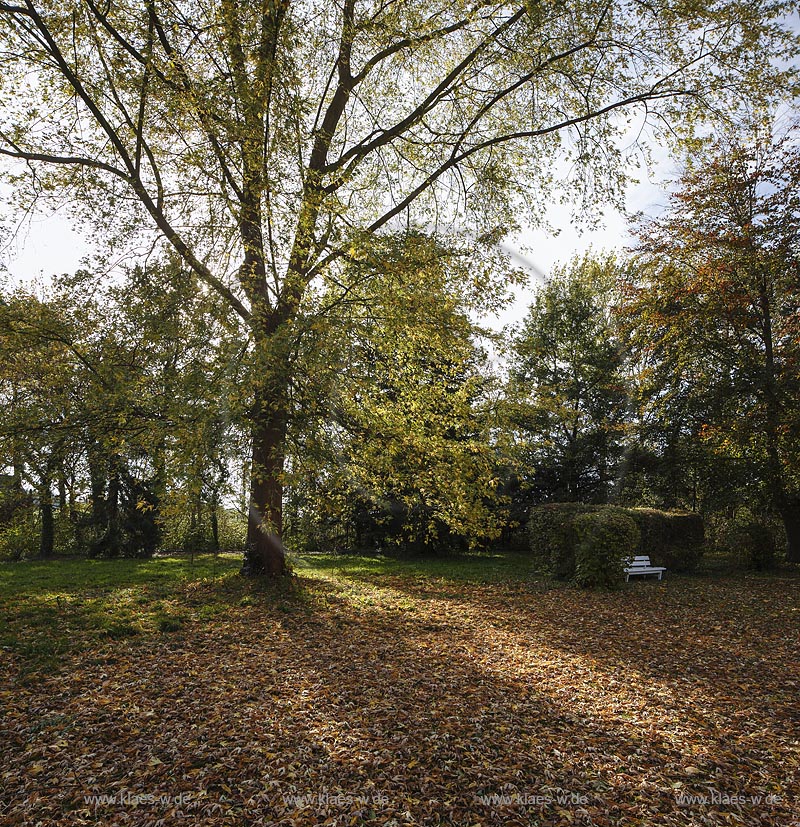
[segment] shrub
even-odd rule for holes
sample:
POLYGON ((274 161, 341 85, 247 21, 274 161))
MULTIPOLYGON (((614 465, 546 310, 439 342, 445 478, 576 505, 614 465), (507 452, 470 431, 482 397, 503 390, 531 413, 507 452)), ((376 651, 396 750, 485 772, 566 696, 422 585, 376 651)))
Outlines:
POLYGON ((54 551, 56 555, 75 556, 83 554, 85 549, 80 532, 80 528, 77 522, 72 520, 65 514, 61 512, 56 512, 56 517, 54 521, 54 551))
POLYGON ((652 509, 637 508, 625 510, 636 521, 641 537, 638 553, 649 556, 653 565, 666 567, 669 571, 682 572, 690 570, 696 565, 703 553, 704 543, 704 524, 699 514, 665 512, 652 509))
POLYGON ((529 515, 528 528, 530 546, 536 569, 562 579, 570 579, 574 576, 576 563, 575 556, 576 538, 573 525, 574 520, 577 516, 595 512, 599 507, 576 503, 553 503, 532 508, 529 515))
POLYGON ((220 508, 218 512, 218 537, 220 549, 224 551, 243 551, 246 545, 247 521, 240 513, 232 509, 220 508))
POLYGON ((664 512, 651 509, 635 509, 575 503, 555 503, 531 508, 528 527, 531 551, 538 569, 562 579, 571 579, 575 577, 577 540, 574 523, 580 515, 600 513, 623 515, 633 519, 639 530, 640 540, 634 553, 649 556, 653 565, 665 566, 668 571, 679 572, 690 570, 698 561, 704 550, 704 525, 701 517, 697 514, 664 512))
POLYGON ((10 475, 0 474, 0 529, 11 523, 14 518, 22 511, 31 508, 33 502, 30 493, 23 490, 16 479, 10 475))
POLYGON ((734 516, 719 511, 709 517, 710 543, 718 555, 725 560, 727 565, 734 565, 754 570, 767 570, 783 561, 786 547, 786 537, 785 528, 781 520, 774 514, 759 513, 744 507, 736 512, 734 516))
POLYGON ((618 588, 624 581, 624 559, 635 555, 640 541, 640 532, 634 520, 620 509, 605 508, 592 513, 580 514, 573 519, 573 527, 577 540, 575 574, 575 582, 582 586, 592 588, 618 588))
MULTIPOLYGON (((210 510, 206 505, 198 518, 196 514, 193 522, 190 512, 182 510, 172 501, 167 500, 160 520, 161 538, 160 548, 165 551, 207 553, 215 551, 214 523, 210 510)), ((246 542, 247 522, 239 513, 231 509, 221 507, 216 510, 217 524, 215 537, 221 551, 243 551, 246 542)))
POLYGON ((777 555, 777 546, 776 539, 771 527, 767 522, 755 518, 735 523, 728 534, 728 541, 732 548, 736 550, 741 561, 747 568, 759 571, 767 570, 775 566, 777 555))
POLYGON ((40 552, 40 523, 38 517, 38 509, 31 507, 18 509, 0 528, 0 560, 7 561, 16 561, 35 558, 40 552))

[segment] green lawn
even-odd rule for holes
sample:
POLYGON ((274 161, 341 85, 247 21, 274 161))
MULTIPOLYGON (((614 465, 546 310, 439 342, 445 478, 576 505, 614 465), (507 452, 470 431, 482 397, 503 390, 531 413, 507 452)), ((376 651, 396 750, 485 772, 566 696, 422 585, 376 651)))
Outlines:
POLYGON ((184 623, 212 617, 242 597, 242 585, 235 576, 241 562, 233 555, 207 556, 194 558, 165 557, 148 560, 92 560, 72 559, 0 564, 0 645, 7 652, 18 656, 22 680, 27 679, 41 670, 53 670, 68 651, 87 648, 100 639, 118 639, 145 634, 178 630, 184 623))
POLYGON ((321 554, 294 557, 295 570, 301 574, 323 573, 339 575, 352 578, 366 578, 396 575, 437 579, 454 582, 492 583, 512 580, 525 581, 541 579, 533 571, 530 558, 522 555, 478 554, 427 557, 406 559, 398 557, 321 554))
MULTIPOLYGON (((276 588, 237 576, 242 557, 232 554, 162 557, 146 560, 100 560, 66 559, 0 564, 0 648, 19 657, 23 678, 57 667, 59 659, 74 648, 86 648, 97 641, 173 632, 207 622, 239 605, 273 601, 285 607, 300 605, 305 597, 302 589, 293 586, 276 588)), ((485 583, 531 579, 530 562, 523 557, 471 556, 403 560, 394 558, 332 555, 310 555, 291 558, 297 576, 351 582, 349 593, 356 594, 355 584, 396 575, 413 578, 427 578, 456 583, 485 583)))

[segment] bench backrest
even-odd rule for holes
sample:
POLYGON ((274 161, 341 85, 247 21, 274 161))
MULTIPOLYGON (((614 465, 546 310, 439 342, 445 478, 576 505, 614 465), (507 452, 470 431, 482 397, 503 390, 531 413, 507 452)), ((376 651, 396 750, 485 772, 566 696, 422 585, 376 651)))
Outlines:
POLYGON ((627 560, 626 564, 628 568, 644 568, 651 567, 650 559, 649 556, 637 556, 627 560))

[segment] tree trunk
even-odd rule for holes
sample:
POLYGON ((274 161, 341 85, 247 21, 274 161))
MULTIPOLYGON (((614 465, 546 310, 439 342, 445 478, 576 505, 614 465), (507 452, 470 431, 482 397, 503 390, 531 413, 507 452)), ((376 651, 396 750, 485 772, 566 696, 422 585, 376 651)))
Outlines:
MULTIPOLYGON (((252 440, 252 453, 247 540, 244 560, 241 573, 247 576, 262 576, 278 577, 288 573, 285 551, 281 540, 283 525, 282 503, 283 495, 282 475, 284 465, 288 399, 279 387, 277 393, 268 395, 263 388, 256 395, 253 411, 252 440)), ((272 388, 276 391, 276 385, 272 382, 272 388)))
POLYGON ((787 562, 800 563, 800 502, 793 502, 784 506, 781 510, 781 515, 785 528, 787 540, 787 562))
POLYGON ((107 481, 107 473, 99 445, 91 445, 88 452, 88 460, 91 490, 91 513, 92 545, 96 542, 99 536, 105 532, 107 522, 105 493, 107 481))
POLYGON ((121 549, 121 539, 119 505, 120 482, 116 459, 113 458, 113 468, 109 475, 108 486, 108 494, 106 502, 107 525, 104 550, 107 557, 119 557, 121 549))
POLYGON ((73 472, 70 476, 67 489, 67 500, 69 520, 73 525, 77 526, 79 522, 79 515, 76 507, 75 486, 75 476, 73 472))
POLYGON ((39 493, 39 505, 41 518, 40 557, 44 558, 48 558, 53 555, 54 547, 54 527, 53 502, 50 479, 48 477, 42 481, 39 493))
POLYGON ((212 549, 214 553, 218 553, 220 550, 218 517, 218 500, 216 492, 214 492, 210 505, 210 521, 212 545, 212 549))
POLYGON ((66 474, 63 463, 58 463, 57 470, 58 504, 59 514, 59 520, 65 520, 68 513, 67 492, 67 481, 66 474))

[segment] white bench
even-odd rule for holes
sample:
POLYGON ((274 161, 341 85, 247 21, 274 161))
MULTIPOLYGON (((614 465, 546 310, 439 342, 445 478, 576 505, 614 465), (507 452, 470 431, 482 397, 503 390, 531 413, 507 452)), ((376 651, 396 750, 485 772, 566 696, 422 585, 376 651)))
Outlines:
POLYGON ((631 575, 639 575, 658 574, 658 580, 662 580, 662 574, 666 571, 666 567, 656 567, 651 565, 649 556, 635 556, 637 557, 625 559, 626 565, 624 569, 627 583, 631 575))

